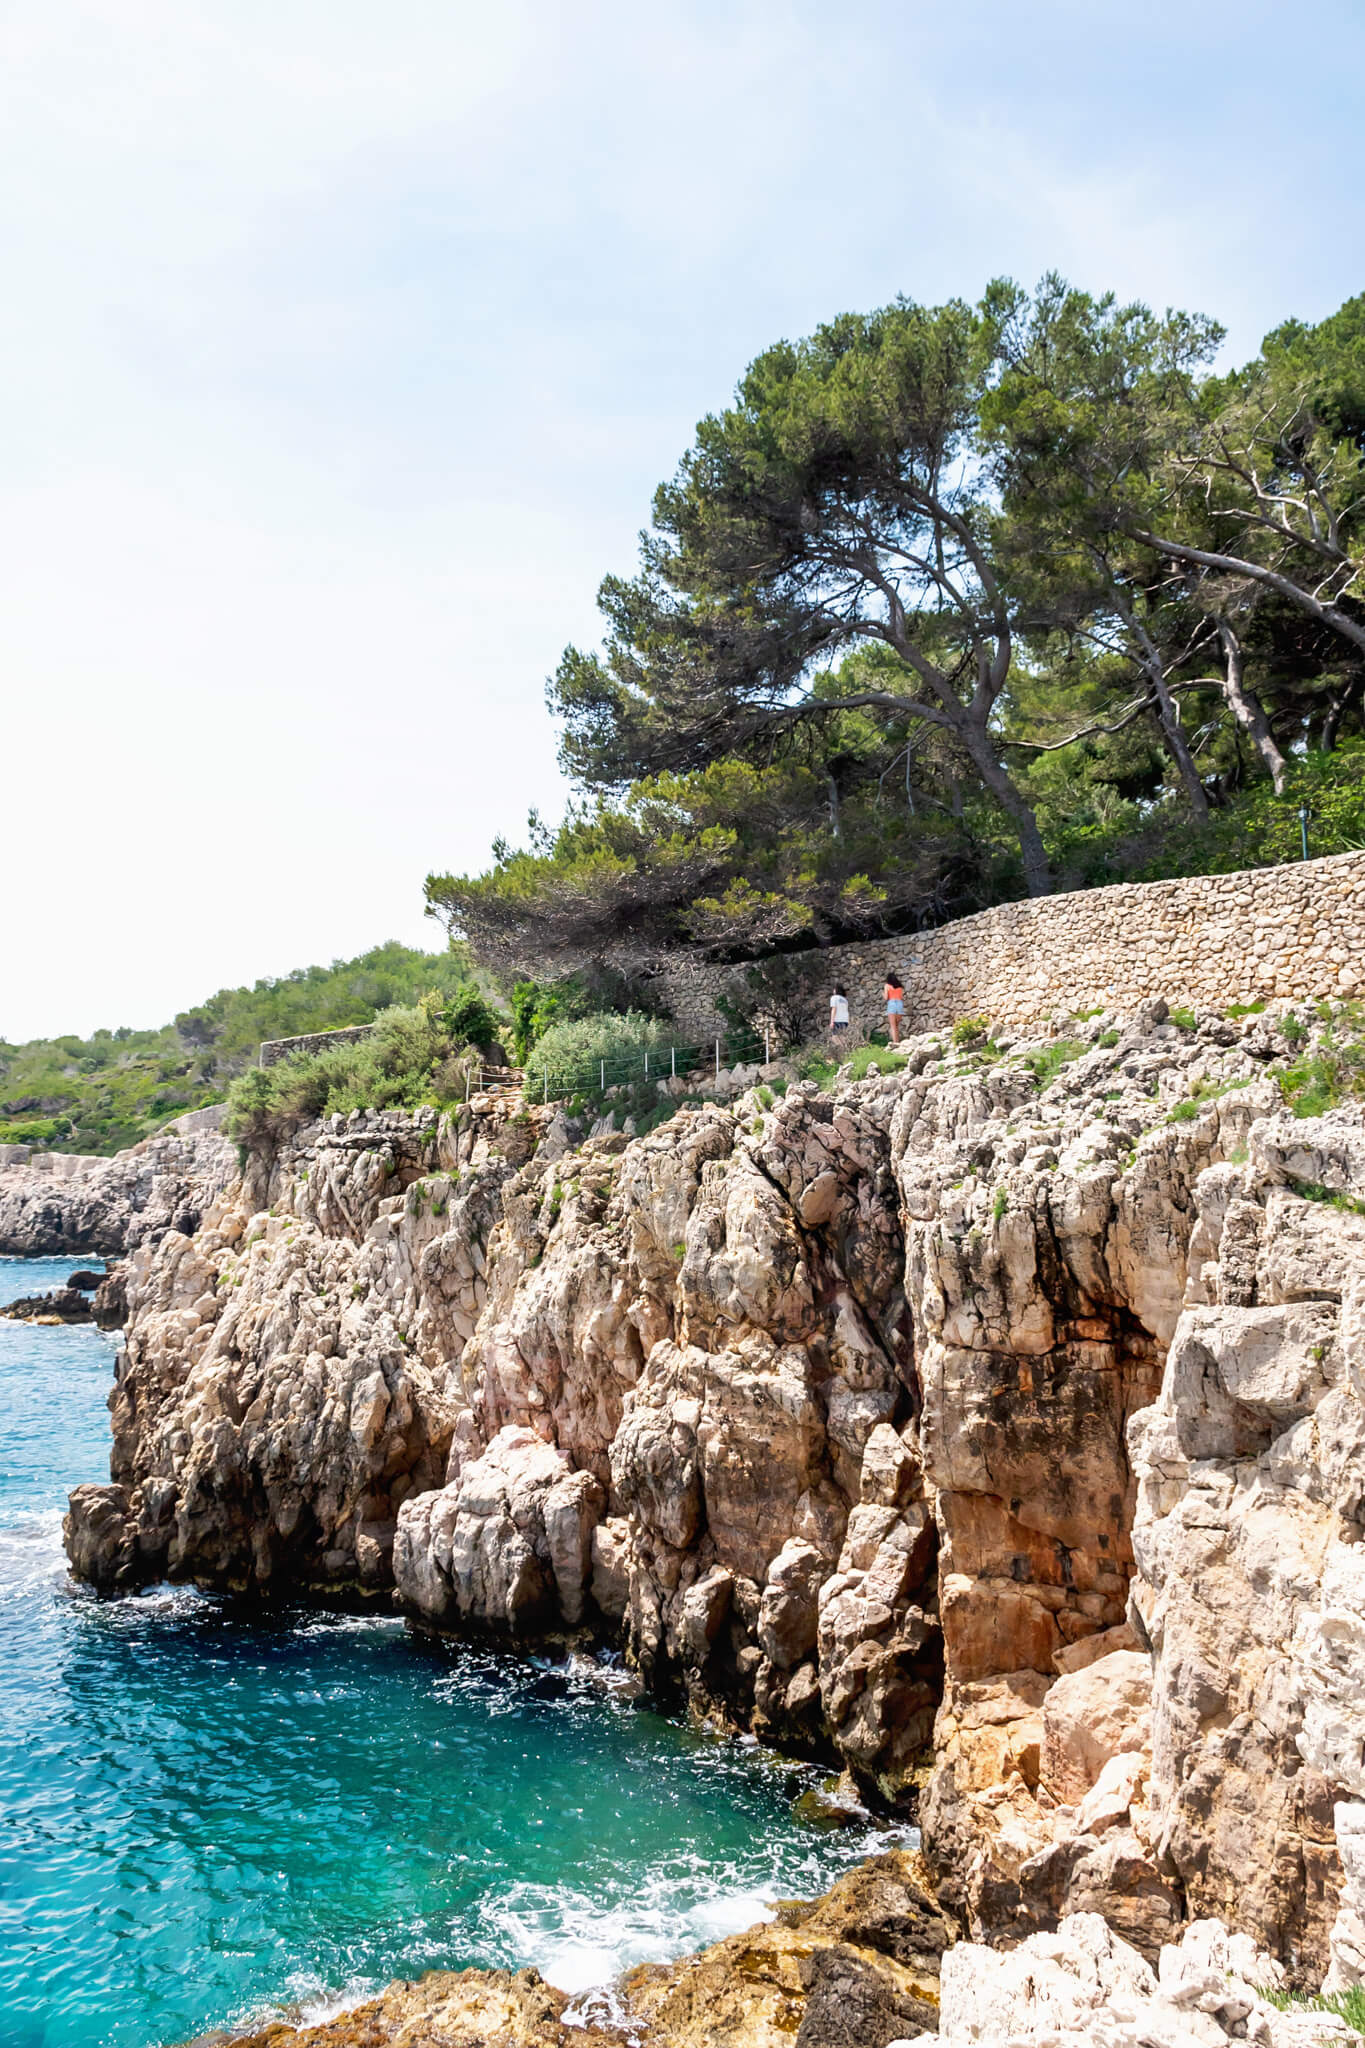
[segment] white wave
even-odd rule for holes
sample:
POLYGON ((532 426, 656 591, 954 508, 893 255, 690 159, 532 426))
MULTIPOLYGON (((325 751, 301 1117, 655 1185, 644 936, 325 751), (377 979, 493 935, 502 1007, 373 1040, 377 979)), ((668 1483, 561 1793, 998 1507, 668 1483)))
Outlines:
POLYGON ((62 1544, 63 1509, 55 1507, 22 1514, 0 1529, 0 1595, 25 1594, 60 1582, 67 1570, 62 1544))

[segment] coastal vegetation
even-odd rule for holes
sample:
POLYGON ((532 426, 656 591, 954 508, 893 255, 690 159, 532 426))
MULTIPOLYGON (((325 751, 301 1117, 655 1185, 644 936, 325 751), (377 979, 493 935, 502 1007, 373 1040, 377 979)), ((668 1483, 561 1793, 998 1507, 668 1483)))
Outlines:
POLYGON ((976 302, 927 307, 906 299, 768 349, 748 367, 729 406, 703 419, 674 476, 657 490, 637 574, 601 584, 602 648, 566 650, 547 691, 576 797, 556 830, 532 814, 523 846, 499 841, 485 873, 428 878, 429 908, 507 976, 638 977, 663 952, 683 945, 720 961, 920 928, 1025 893, 1273 864, 1301 857, 1365 844, 1365 592, 1365 295, 1315 325, 1287 320, 1241 368, 1214 367, 1223 332, 1211 318, 1091 297, 1050 276, 1032 294, 998 280, 976 302))
POLYGON ((268 1068, 250 1067, 234 1081, 228 1094, 224 1129, 244 1145, 276 1142, 289 1130, 314 1118, 365 1108, 413 1108, 425 1103, 441 1108, 463 1099, 472 1076, 496 1045, 501 1021, 475 986, 467 982, 448 997, 433 989, 412 1006, 394 1005, 381 1010, 367 1038, 298 1054, 268 1068))
POLYGON ((16 1044, 0 1041, 0 1143, 29 1143, 61 1151, 111 1155, 185 1111, 223 1100, 231 1081, 253 1064, 261 1041, 368 1023, 390 1006, 412 1003, 432 990, 448 1001, 474 986, 471 968, 463 947, 428 954, 390 941, 350 960, 313 966, 244 987, 224 989, 157 1029, 99 1029, 86 1039, 74 1034, 16 1044))

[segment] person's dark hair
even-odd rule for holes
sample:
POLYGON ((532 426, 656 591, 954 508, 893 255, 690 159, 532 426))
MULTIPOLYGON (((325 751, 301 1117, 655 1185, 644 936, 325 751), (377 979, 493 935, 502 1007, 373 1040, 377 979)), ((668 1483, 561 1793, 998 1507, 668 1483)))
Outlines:
POLYGON ((893 967, 887 971, 885 978, 887 984, 900 987, 904 986, 902 979, 897 969, 893 967))
POLYGON ((846 996, 846 990, 842 983, 835 982, 833 992, 837 996, 846 996))

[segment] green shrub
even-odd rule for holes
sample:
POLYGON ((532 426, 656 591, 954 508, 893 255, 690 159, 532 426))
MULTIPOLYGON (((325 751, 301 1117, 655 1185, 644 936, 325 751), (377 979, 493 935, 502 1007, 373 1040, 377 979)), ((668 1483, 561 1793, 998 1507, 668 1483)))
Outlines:
POLYGON ((1184 1007, 1168 1009, 1168 1020, 1182 1030, 1192 1030, 1196 1028, 1197 1021, 1193 1011, 1184 1007))
POLYGON ((246 1146, 275 1143, 290 1130, 318 1118, 363 1109, 414 1107, 423 1102, 440 1103, 462 1097, 466 1068, 446 1026, 448 1008, 439 996, 430 996, 413 1007, 394 1006, 380 1013, 371 1036, 361 1041, 327 1047, 314 1054, 300 1054, 268 1069, 251 1069, 234 1083, 229 1093, 225 1123, 227 1134, 246 1146))
POLYGON ((992 1212, 993 1220, 997 1224, 1003 1219, 1008 1209, 1008 1193, 1005 1187, 1001 1186, 996 1191, 993 1203, 992 1212))
POLYGON ((35 1146, 47 1146, 68 1135, 72 1128, 69 1118, 59 1116, 19 1121, 0 1122, 0 1144, 19 1144, 35 1146))
POLYGON ((1098 1048, 1111 1049, 1119 1043, 1120 1034, 1117 1029, 1109 1029, 1100 1035, 1096 1041, 1098 1048))
POLYGON ((980 1016, 966 1016, 954 1022, 951 1029, 952 1044, 960 1050, 970 1049, 988 1038, 990 1029, 989 1020, 980 1016))
POLYGON ((1249 1015, 1258 1015, 1263 1013, 1267 1006, 1266 999, 1260 998, 1248 1003, 1235 1003, 1229 1006, 1223 1014, 1229 1021, 1237 1021, 1249 1015))
POLYGON ((607 1087, 643 1076, 644 1052, 667 1042, 666 1028, 660 1021, 636 1011, 618 1012, 601 1011, 552 1024, 537 1043, 528 1071, 528 1080, 538 1083, 547 1075, 550 1095, 564 1095, 579 1087, 593 1097, 600 1093, 602 1068, 605 1063, 607 1087))
POLYGON ((600 1007, 580 976, 572 974, 552 982, 520 981, 513 986, 510 999, 513 1054, 518 1063, 524 1065, 533 1048, 554 1024, 580 1018, 600 1007))
POLYGON ((1248 1086, 1249 1082, 1244 1079, 1215 1082, 1206 1079, 1198 1082, 1185 1099, 1175 1105, 1166 1120, 1171 1123, 1184 1123, 1194 1121, 1204 1107, 1227 1094, 1248 1086))
MULTIPOLYGON (((836 1078, 841 1067, 849 1066, 853 1080, 862 1080, 872 1073, 888 1075, 902 1073, 902 1061, 886 1047, 875 1044, 865 1044, 850 1050, 846 1059, 840 1058, 824 1041, 793 1054, 801 1079, 814 1081, 822 1088, 827 1088, 836 1078)), ((785 1080, 775 1084, 779 1093, 785 1092, 785 1080)))
POLYGON ((448 1039, 457 1046, 470 1045, 491 1049, 499 1047, 502 1021, 476 986, 471 983, 456 991, 446 1004, 441 1016, 441 1025, 448 1039))

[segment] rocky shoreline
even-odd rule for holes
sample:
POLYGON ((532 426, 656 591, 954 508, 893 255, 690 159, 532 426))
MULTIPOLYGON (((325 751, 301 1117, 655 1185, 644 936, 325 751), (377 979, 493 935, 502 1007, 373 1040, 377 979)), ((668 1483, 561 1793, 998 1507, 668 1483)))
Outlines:
POLYGON ((119 1256, 141 1243, 154 1241, 168 1230, 194 1231, 201 1206, 228 1186, 237 1173, 236 1149, 220 1135, 222 1105, 186 1114, 139 1144, 111 1157, 42 1152, 23 1145, 0 1146, 0 1253, 18 1256, 119 1256))
MULTIPOLYGON (((644 1139, 586 1138, 553 1112, 478 1099, 455 1117, 365 1113, 300 1130, 279 1153, 182 1164, 178 1211, 149 1199, 125 1227, 127 1338, 113 1398, 112 1484, 78 1488, 66 1524, 73 1569, 114 1593, 164 1576, 266 1596, 392 1600, 422 1627, 528 1645, 588 1631, 616 1640, 655 1692, 777 1745, 838 1760, 877 1799, 920 1813, 926 1862, 916 1882, 977 1980, 1036 1941, 1038 1967, 1096 1986, 1094 2027, 1118 2000, 1156 2040, 1181 2012, 1185 2039, 1294 2039, 1304 2017, 1173 1999, 1191 1941, 1205 1971, 1278 1970, 1288 1986, 1349 1985, 1365 1977, 1365 1459, 1365 1125, 1354 1104, 1305 1121, 1286 1114, 1277 1075, 1302 1049, 1303 1027, 1276 1014, 1171 1016, 1156 1002, 1131 1016, 1064 1020, 1049 1037, 955 1046, 945 1033, 912 1041, 902 1074, 688 1109, 644 1139), (1210 1919, 1245 1943, 1209 1963, 1210 1919)), ((277 2040, 557 2040, 553 1997, 522 1973, 495 1993, 513 2004, 480 2035, 418 2009, 459 1989, 398 1990, 390 2031, 258 2035, 277 2040)), ((888 2042, 885 2012, 841 2033, 804 2031, 821 1966, 778 2021, 668 2018, 658 2040, 888 2042)), ((997 2038, 963 1975, 941 2023, 950 2037, 997 2038)), ((1014 1988, 1011 2037, 1082 2027, 1014 1988)))

